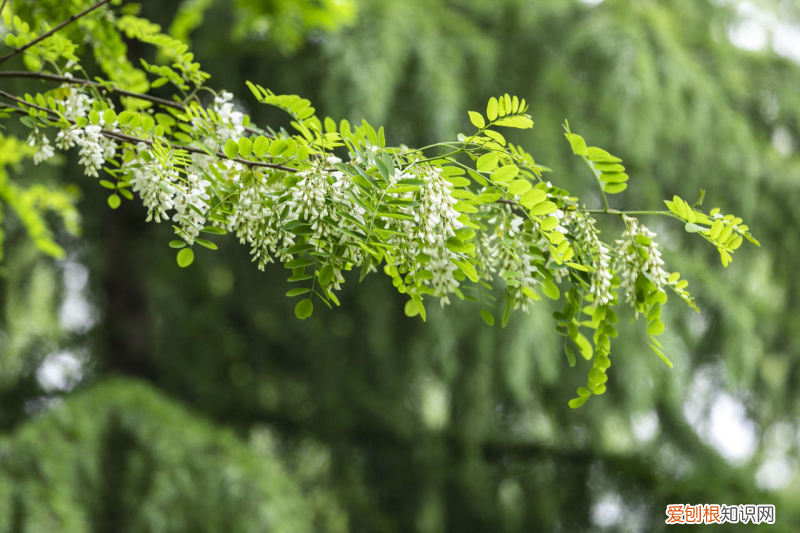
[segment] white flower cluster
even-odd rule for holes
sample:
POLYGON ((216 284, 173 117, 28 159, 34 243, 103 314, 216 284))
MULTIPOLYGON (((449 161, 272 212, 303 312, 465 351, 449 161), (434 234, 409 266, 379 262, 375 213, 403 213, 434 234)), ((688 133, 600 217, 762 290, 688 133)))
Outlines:
POLYGON ((595 227, 595 221, 584 213, 576 211, 570 217, 570 222, 574 230, 573 232, 581 248, 591 256, 593 270, 591 278, 590 292, 594 297, 594 305, 605 305, 614 299, 611 290, 611 282, 613 275, 611 268, 611 259, 609 247, 598 238, 599 232, 595 227))
POLYGON ((270 203, 264 200, 273 192, 266 184, 259 181, 254 180, 246 186, 242 188, 239 194, 238 208, 234 210, 229 220, 229 229, 235 233, 241 244, 249 244, 251 248, 251 254, 259 269, 263 271, 267 263, 273 262, 273 255, 282 247, 287 247, 295 244, 291 234, 279 231, 278 226, 280 220, 278 214, 270 203))
POLYGON ((455 291, 459 284, 453 273, 458 269, 450 259, 455 256, 446 246, 447 238, 455 236, 455 231, 463 225, 457 220, 461 215, 453 207, 458 201, 452 197, 451 185, 441 175, 442 169, 434 167, 425 167, 417 177, 425 182, 421 192, 420 205, 414 212, 417 234, 422 243, 422 251, 429 256, 430 260, 426 267, 434 276, 429 281, 435 295, 441 297, 441 306, 451 303, 447 295, 455 291))
POLYGON ((227 140, 232 139, 236 141, 245 134, 244 121, 244 113, 234 109, 233 98, 233 94, 226 91, 222 91, 214 99, 214 105, 213 109, 218 116, 223 125, 216 128, 216 133, 220 140, 223 145, 227 140))
POLYGON ((330 239, 335 228, 324 221, 325 217, 337 222, 341 219, 332 203, 349 204, 349 200, 345 194, 349 181, 344 180, 344 174, 338 171, 329 172, 324 170, 309 170, 296 173, 299 182, 291 189, 291 197, 287 204, 290 208, 291 214, 287 220, 300 219, 307 221, 312 227, 314 239, 330 239))
POLYGON ((205 225, 209 210, 211 206, 207 203, 210 199, 210 195, 205 191, 212 183, 190 172, 185 180, 175 185, 176 192, 173 200, 175 213, 172 219, 181 229, 181 235, 188 245, 192 245, 205 225))
POLYGON ((168 211, 174 208, 174 196, 176 191, 174 184, 178 182, 179 176, 175 169, 163 166, 161 162, 148 154, 144 155, 147 151, 147 144, 140 143, 136 145, 137 156, 127 162, 124 168, 130 170, 130 181, 133 191, 137 193, 148 211, 147 222, 154 220, 158 223, 169 218, 168 211))
POLYGON ((28 144, 32 147, 38 146, 38 151, 33 156, 33 160, 36 165, 51 158, 54 154, 54 151, 47 136, 39 131, 37 127, 30 134, 27 140, 28 144))
MULTIPOLYGON (((441 305, 450 304, 449 295, 459 287, 459 282, 455 277, 455 272, 459 268, 450 260, 457 258, 456 254, 447 248, 447 238, 455 236, 455 231, 464 225, 457 219, 462 215, 453 207, 459 201, 452 197, 452 185, 441 175, 442 170, 436 167, 416 166, 409 172, 402 173, 398 170, 390 179, 391 187, 399 181, 411 179, 423 181, 419 193, 419 205, 399 208, 401 213, 413 218, 413 220, 395 219, 391 224, 399 234, 393 236, 389 243, 397 247, 394 253, 399 254, 398 263, 413 271, 424 269, 431 273, 430 279, 424 279, 423 284, 431 289, 434 295, 441 298, 441 305), (429 259, 422 265, 420 253, 429 259)), ((416 193, 394 193, 383 200, 413 200, 416 193)))
POLYGON ((614 268, 622 280, 621 287, 625 292, 626 302, 635 304, 635 286, 637 278, 642 274, 648 279, 661 291, 668 281, 669 274, 662 268, 664 264, 657 244, 654 239, 657 235, 639 223, 637 219, 623 215, 627 228, 620 239, 615 241, 616 257, 614 263, 614 268))
MULTIPOLYGON (((56 145, 59 149, 66 150, 75 146, 79 146, 79 163, 85 167, 85 174, 94 177, 99 177, 99 171, 107 160, 115 156, 117 149, 117 143, 112 139, 102 135, 104 129, 115 132, 120 131, 115 127, 116 121, 110 124, 106 124, 101 114, 98 124, 88 124, 81 128, 76 123, 59 131, 56 138, 56 145)), ((68 90, 67 98, 58 102, 64 106, 64 117, 74 123, 79 117, 87 118, 92 107, 93 99, 80 90, 64 85, 68 90)))
POLYGON ((512 297, 512 305, 514 310, 519 309, 527 313, 530 300, 525 290, 533 291, 534 287, 539 283, 536 279, 537 269, 534 263, 535 259, 533 255, 529 253, 531 242, 526 243, 522 231, 525 219, 512 212, 510 206, 504 205, 496 218, 490 219, 488 224, 496 224, 495 232, 499 237, 498 242, 497 267, 506 278, 512 297))

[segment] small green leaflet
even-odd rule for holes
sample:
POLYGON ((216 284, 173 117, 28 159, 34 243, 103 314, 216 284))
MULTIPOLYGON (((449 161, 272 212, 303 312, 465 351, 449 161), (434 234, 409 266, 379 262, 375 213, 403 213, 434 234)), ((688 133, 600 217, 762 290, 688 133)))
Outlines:
POLYGON ((253 147, 253 152, 256 156, 260 157, 266 154, 268 150, 269 146, 269 141, 265 136, 260 136, 256 138, 253 147))
MULTIPOLYGON (((546 200, 547 196, 546 192, 540 189, 532 189, 523 195, 519 202, 524 208, 530 209, 535 206, 542 203, 546 200)), ((548 229, 543 227, 542 229, 548 229)))
POLYGON ((180 268, 185 268, 192 264, 194 258, 194 254, 192 248, 183 248, 178 252, 177 257, 177 262, 180 268))
POLYGON ((558 208, 556 204, 550 201, 546 201, 531 208, 530 213, 533 216, 543 216, 555 212, 558 208))
POLYGON ((485 127, 485 122, 483 117, 480 113, 473 111, 469 111, 468 113, 471 122, 476 128, 481 129, 485 127))
MULTIPOLYGON (((502 167, 495 171, 492 178, 494 182, 499 183, 505 183, 510 181, 515 178, 519 174, 519 170, 518 166, 514 165, 507 165, 502 167)), ((493 154, 485 154, 488 155, 493 155, 496 161, 497 156, 493 154)), ((480 160, 479 158, 478 163, 479 171, 480 169, 480 160)), ((496 162, 492 167, 496 166, 496 162)))
POLYGON ((565 134, 570 143, 574 154, 582 156, 587 156, 587 148, 586 144, 584 140, 581 136, 576 134, 569 133, 565 134))
POLYGON ((305 299, 300 300, 295 307, 295 314, 297 318, 303 320, 308 318, 312 316, 313 312, 313 303, 310 297, 305 299))
POLYGON ((508 193, 520 196, 531 190, 532 186, 528 180, 524 179, 520 179, 514 181, 509 184, 508 193))
POLYGON ((225 144, 223 150, 227 158, 232 159, 236 158, 238 153, 239 149, 237 142, 230 138, 225 144))
POLYGON ((248 157, 252 154, 253 145, 252 141, 246 137, 241 137, 238 142, 238 152, 239 156, 244 157, 248 157))
POLYGON ((478 158, 476 165, 477 170, 483 172, 491 172, 497 165, 499 161, 498 155, 494 153, 487 153, 478 158))

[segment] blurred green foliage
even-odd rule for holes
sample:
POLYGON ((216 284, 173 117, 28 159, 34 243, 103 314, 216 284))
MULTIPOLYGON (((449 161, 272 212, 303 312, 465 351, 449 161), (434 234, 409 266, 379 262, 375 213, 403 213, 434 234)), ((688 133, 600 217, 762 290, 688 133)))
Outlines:
POLYGON ((232 433, 209 426, 148 385, 123 380, 109 380, 75 396, 41 418, 18 429, 12 441, 0 440, 0 531, 48 531, 211 531, 261 532, 265 530, 290 533, 310 531, 307 508, 298 488, 270 454, 244 445, 232 433))
MULTIPOLYGON (((665 313, 673 334, 665 341, 676 367, 667 371, 633 328, 621 328, 616 375, 605 395, 575 412, 562 401, 580 384, 581 373, 570 373, 544 304, 499 334, 459 305, 430 313, 427 327, 405 318, 393 289, 373 280, 345 288, 339 313, 320 312, 300 326, 286 300, 281 271, 256 272, 244 251, 230 246, 195 263, 191 277, 175 267, 173 255, 152 246, 169 238, 170 228, 144 225, 140 207, 105 210, 104 194, 67 165, 59 172, 26 166, 9 171, 19 179, 81 184, 85 236, 80 242, 58 235, 70 261, 85 265, 90 277, 82 293, 97 314, 85 329, 65 328, 59 311, 69 292, 61 264, 25 252, 25 229, 6 211, 6 250, 0 359, 6 360, 10 339, 19 346, 12 364, 3 363, 0 397, 3 449, 21 450, 28 464, 59 465, 51 488, 70 502, 64 516, 91 517, 99 502, 127 506, 92 486, 85 496, 74 496, 73 469, 87 463, 101 487, 100 436, 73 442, 67 430, 96 422, 94 436, 117 424, 103 405, 115 406, 118 419, 145 417, 143 434, 169 432, 167 453, 184 458, 130 471, 162 475, 168 491, 181 493, 195 513, 174 519, 215 518, 208 496, 180 484, 180 473, 197 465, 199 485, 214 487, 213 453, 190 461, 192 438, 212 439, 210 425, 229 427, 238 437, 225 433, 227 465, 251 465, 241 479, 253 489, 242 496, 251 510, 275 489, 257 479, 259 470, 275 471, 276 459, 303 493, 315 531, 655 531, 662 530, 666 503, 775 503, 778 531, 795 531, 800 520, 798 458, 800 351, 797 262, 800 258, 799 212, 800 65, 773 52, 741 50, 727 40, 727 30, 738 22, 735 6, 709 0, 607 0, 597 5, 564 0, 474 2, 362 0, 355 21, 289 49, 231 37, 243 12, 220 1, 210 4, 190 37, 212 85, 244 94, 244 79, 313 99, 326 115, 391 124, 386 140, 422 143, 467 128, 464 108, 477 108, 500 89, 527 97, 537 126, 513 139, 556 172, 567 188, 591 199, 592 185, 555 133, 566 116, 575 130, 621 156, 637 182, 625 194, 631 205, 653 204, 680 191, 707 187, 716 195, 708 201, 746 217, 764 245, 722 271, 712 249, 665 225, 652 228, 686 254, 665 259, 699 287, 700 316, 665 313), (61 397, 36 379, 51 354, 61 349, 87 355, 80 396, 54 408, 38 400, 61 397), (717 411, 727 397, 740 406, 756 437, 750 455, 726 460, 708 427, 737 425, 730 411, 717 411), (754 482, 766 461, 785 456, 790 482, 773 491, 754 482), (169 395, 140 392, 132 406, 125 382, 108 381, 115 373, 140 378, 169 395), (194 415, 168 407, 175 400, 191 406, 194 415), (639 434, 642 419, 656 422, 650 434, 639 434), (274 454, 252 459, 266 440, 274 454), (602 509, 617 509, 617 520, 602 519, 602 509), (63 447, 70 450, 56 461, 48 453, 63 447), (188 422, 195 415, 211 419, 206 425, 188 422)), ((168 3, 144 3, 143 14, 169 29, 178 7, 168 3)), ((796 3, 763 1, 760 8, 796 25, 796 3)), ((15 482, 37 487, 32 468, 10 469, 15 457, 2 463, 15 482)), ((29 498, 11 499, 11 481, 2 479, 0 503, 35 508, 29 498)), ((127 461, 141 461, 149 445, 138 437, 127 461)), ((261 108, 249 110, 257 123, 273 123, 275 116, 261 108)), ((276 512, 302 505, 293 497, 274 500, 276 512)), ((153 522, 170 531, 191 531, 156 515, 153 522)), ((43 2, 28 6, 75 11, 69 3, 43 2)), ((131 498, 145 497, 123 479, 131 498)), ((612 221, 603 231, 622 232, 612 221)))

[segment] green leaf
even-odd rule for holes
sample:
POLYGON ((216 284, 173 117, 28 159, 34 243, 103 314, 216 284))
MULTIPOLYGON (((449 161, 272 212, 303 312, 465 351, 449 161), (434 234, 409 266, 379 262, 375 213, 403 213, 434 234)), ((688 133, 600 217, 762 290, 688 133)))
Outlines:
POLYGON ((542 231, 550 231, 556 228, 559 224, 558 218, 553 217, 548 217, 542 221, 541 226, 542 231))
POLYGON ((529 129, 533 127, 533 120, 526 116, 517 115, 501 119, 494 123, 496 126, 511 127, 521 129, 529 129))
POLYGON ((685 226, 685 230, 690 233, 697 233, 705 231, 705 228, 704 228, 693 223, 686 223, 685 226))
POLYGON ((127 125, 133 118, 135 114, 136 113, 134 113, 130 111, 124 111, 118 115, 117 120, 120 125, 127 125))
MULTIPOLYGON (((513 165, 507 165, 498 169, 492 176, 492 180, 497 183, 503 183, 508 182, 515 178, 518 174, 519 170, 518 166, 511 164, 513 165)), ((479 170, 481 170, 480 167, 481 160, 479 158, 478 163, 479 170)), ((488 155, 495 155, 493 154, 485 154, 488 155)), ((491 167, 494 168, 496 164, 491 167)))
POLYGON ((587 147, 585 142, 583 138, 579 135, 570 133, 567 136, 571 146, 574 154, 582 156, 587 156, 587 147))
POLYGON ((649 345, 654 352, 665 362, 669 368, 673 368, 673 364, 670 360, 658 347, 653 344, 649 344, 649 345))
POLYGON ((602 173, 600 178, 603 182, 610 183, 621 183, 626 182, 629 178, 628 174, 624 173, 602 173))
POLYGON ((485 127, 485 122, 483 117, 479 112, 469 111, 468 113, 471 122, 476 128, 481 129, 485 127))
POLYGON ((311 298, 307 298, 298 302, 295 308, 295 314, 297 318, 303 320, 308 318, 312 316, 313 312, 313 303, 311 298))
POLYGON ((491 97, 487 105, 487 117, 490 121, 494 121, 498 116, 498 101, 495 97, 491 97))
POLYGON ((230 138, 225 144, 223 149, 224 153, 229 159, 233 159, 237 156, 239 148, 237 142, 230 138))
POLYGON ((568 404, 570 408, 575 409, 581 407, 588 399, 588 397, 578 397, 569 401, 568 404))
POLYGON ((106 109, 103 113, 103 119, 105 124, 110 125, 114 123, 117 118, 117 114, 114 110, 109 108, 110 109, 106 109))
POLYGON ((602 173, 622 173, 625 171, 625 167, 623 165, 616 163, 595 163, 594 168, 602 173))
POLYGON ((117 209, 121 204, 121 199, 118 195, 114 194, 110 196, 109 196, 107 200, 108 204, 111 209, 117 209))
POLYGON ((600 148, 596 147, 588 147, 587 150, 588 157, 594 162, 602 162, 617 163, 622 161, 621 159, 600 148))
POLYGON ((494 153, 487 153, 478 158, 476 165, 477 170, 484 172, 491 172, 497 165, 499 161, 498 155, 494 153))
POLYGON ((484 321, 487 325, 491 327, 494 325, 495 321, 494 317, 489 311, 485 309, 481 309, 481 315, 484 321))
POLYGON ((332 265, 327 264, 320 270, 319 277, 320 283, 322 286, 326 286, 333 281, 334 277, 334 270, 332 265))
POLYGON ((239 156, 244 157, 248 157, 251 155, 253 148, 253 144, 251 140, 246 137, 241 137, 238 142, 238 152, 239 156))
POLYGON ((288 269, 300 268, 304 268, 310 266, 314 264, 314 261, 304 258, 298 258, 288 262, 284 264, 284 267, 288 269))
POLYGON ((209 147, 202 143, 196 140, 194 140, 191 142, 195 144, 199 147, 210 156, 212 157, 216 157, 216 153, 209 148, 209 147))
POLYGON ((306 287, 308 288, 296 288, 289 290, 286 294, 287 297, 293 297, 297 296, 311 292, 311 288, 306 287))
POLYGON ((574 340, 578 347, 580 351, 582 356, 587 360, 591 360, 593 353, 592 345, 588 340, 583 334, 579 333, 574 340))
POLYGON ((208 240, 198 238, 194 240, 198 244, 212 250, 217 250, 218 248, 216 244, 208 240))
POLYGON ((454 259, 451 259, 452 262, 458 266, 461 271, 465 274, 470 281, 477 283, 479 279, 477 272, 472 264, 467 261, 454 259))
POLYGON ((169 242, 169 246, 172 248, 177 249, 181 249, 185 247, 186 246, 186 242, 185 241, 177 240, 173 240, 169 242))
POLYGON ((482 133, 488 137, 492 139, 498 143, 504 146, 506 145, 506 141, 503 135, 498 132, 491 130, 486 130, 482 133))
POLYGON ((617 194, 623 192, 627 187, 627 183, 605 183, 604 188, 605 192, 609 194, 617 194))
POLYGON ((192 264, 194 258, 194 254, 192 248, 183 248, 178 252, 177 257, 177 262, 180 268, 185 268, 192 264))
POLYGON ((647 330, 648 334, 653 336, 657 336, 663 333, 665 329, 663 322, 659 319, 655 319, 649 323, 647 330))
POLYGON ((521 196, 531 190, 532 186, 528 180, 524 179, 516 180, 509 184, 508 191, 511 194, 521 196))
POLYGON ((576 358, 574 353, 571 347, 567 344, 565 344, 565 351, 568 361, 569 366, 571 367, 575 367, 576 363, 576 358))
POLYGON ((543 202, 548 198, 546 192, 540 189, 532 189, 523 195, 519 202, 524 208, 530 209, 535 206, 543 202))
POLYGON ((253 151, 256 156, 260 157, 266 154, 269 148, 269 140, 265 136, 261 135, 255 139, 253 147, 253 151))
POLYGON ((226 230, 222 228, 214 226, 205 226, 201 231, 208 233, 220 235, 228 234, 226 230))
POLYGON ((278 156, 280 154, 288 148, 288 144, 286 140, 281 139, 277 139, 272 142, 269 147, 269 151, 270 155, 274 156, 278 156))
POLYGON ((557 285, 550 279, 546 279, 542 282, 544 295, 553 300, 558 300, 560 296, 560 291, 557 285))
POLYGON ((555 212, 558 208, 556 204, 550 201, 546 201, 531 208, 530 213, 533 216, 543 216, 555 212))
POLYGON ((455 253, 462 253, 466 252, 466 247, 464 243, 459 238, 455 237, 449 237, 446 242, 447 249, 455 253))
POLYGON ((404 307, 404 312, 407 317, 412 317, 417 316, 420 312, 420 305, 416 300, 412 299, 407 301, 404 307))

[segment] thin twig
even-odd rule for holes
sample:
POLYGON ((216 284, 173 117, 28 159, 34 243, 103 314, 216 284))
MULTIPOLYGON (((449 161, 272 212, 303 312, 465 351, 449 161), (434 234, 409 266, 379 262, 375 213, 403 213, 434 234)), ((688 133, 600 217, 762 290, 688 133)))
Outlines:
MULTIPOLYGON (((234 158, 230 159, 224 154, 220 152, 213 152, 220 159, 226 159, 252 167, 263 167, 276 169, 291 172, 298 172, 299 169, 288 167, 283 165, 258 161, 251 161, 239 158, 234 158)), ((106 137, 133 144, 141 142, 150 145, 154 145, 153 141, 116 132, 110 132, 102 129, 100 133, 106 137)), ((32 108, 37 109, 58 117, 58 114, 47 108, 33 104, 4 91, 0 90, 0 96, 32 108)), ((174 150, 183 150, 191 153, 204 154, 208 155, 208 152, 202 149, 189 146, 184 146, 174 145, 167 143, 169 147, 174 150)), ((75 121, 68 120, 71 124, 75 124, 75 121)))
MULTIPOLYGON (((23 71, 6 71, 0 73, 0 78, 21 78, 38 79, 49 81, 97 87, 101 87, 110 92, 122 96, 145 100, 166 107, 170 107, 182 111, 186 111, 186 106, 182 103, 168 100, 146 94, 129 91, 115 87, 113 85, 80 78, 69 77, 39 72, 23 71)), ((271 139, 275 138, 271 134, 251 128, 244 128, 247 133, 263 135, 271 139)))
POLYGON ((112 0, 101 0, 100 2, 70 17, 55 27, 21 47, 14 50, 4 56, 0 57, 0 63, 1 63, 23 52, 29 48, 48 38, 66 26, 104 5, 110 2, 112 0))
POLYGON ((0 73, 0 78, 23 78, 40 79, 50 81, 90 86, 99 86, 109 91, 122 96, 131 97, 149 101, 166 107, 170 107, 181 110, 185 110, 184 105, 180 103, 145 94, 138 93, 117 88, 113 86, 85 79, 62 76, 40 72, 22 71, 5 71, 0 73))

